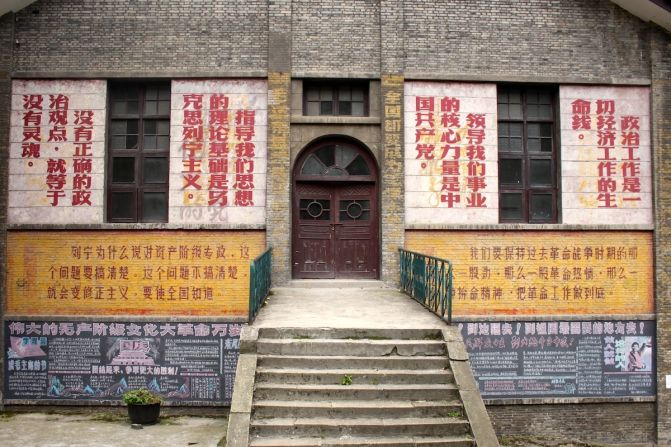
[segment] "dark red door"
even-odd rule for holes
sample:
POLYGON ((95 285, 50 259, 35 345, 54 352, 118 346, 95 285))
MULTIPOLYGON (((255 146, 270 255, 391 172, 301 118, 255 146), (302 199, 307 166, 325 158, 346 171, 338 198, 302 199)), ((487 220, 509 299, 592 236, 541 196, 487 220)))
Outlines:
POLYGON ((329 143, 318 145, 310 149, 299 159, 294 177, 293 220, 293 278, 359 278, 378 279, 379 257, 377 193, 373 163, 369 155, 354 146, 329 143))

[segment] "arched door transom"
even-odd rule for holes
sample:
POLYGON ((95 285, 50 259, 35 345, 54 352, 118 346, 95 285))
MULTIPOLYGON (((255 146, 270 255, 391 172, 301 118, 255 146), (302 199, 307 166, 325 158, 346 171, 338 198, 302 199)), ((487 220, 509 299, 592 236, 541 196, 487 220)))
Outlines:
POLYGON ((377 168, 373 159, 366 149, 347 140, 325 140, 312 145, 301 154, 294 167, 293 196, 293 278, 377 278, 379 269, 379 225, 377 168))

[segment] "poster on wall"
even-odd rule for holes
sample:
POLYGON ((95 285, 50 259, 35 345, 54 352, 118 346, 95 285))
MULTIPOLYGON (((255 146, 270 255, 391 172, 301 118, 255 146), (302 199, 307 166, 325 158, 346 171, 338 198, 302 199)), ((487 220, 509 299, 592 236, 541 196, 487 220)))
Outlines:
POLYGON ((9 154, 9 178, 8 219, 10 223, 101 223, 103 219, 103 208, 106 106, 106 82, 101 80, 13 80, 12 85, 9 154))
POLYGON ((446 259, 453 263, 454 281, 453 314, 461 316, 497 315, 626 315, 654 313, 653 277, 653 241, 651 232, 555 231, 407 231, 406 236, 406 249, 446 259))
POLYGON ((265 80, 176 80, 172 82, 171 103, 171 139, 170 222, 192 223, 265 224, 267 145, 267 84, 265 80))
POLYGON ((650 91, 647 87, 581 86, 560 86, 561 142, 562 222, 568 224, 653 224, 652 198, 652 174, 650 132, 650 91))
POLYGON ((498 223, 498 212, 497 123, 496 119, 497 101, 496 84, 429 82, 414 81, 405 83, 404 94, 405 200, 407 224, 488 223, 498 223))
POLYGON ((120 322, 98 321, 40 321, 8 320, 4 324, 5 346, 5 400, 117 400, 128 389, 148 388, 161 395, 167 402, 200 403, 230 405, 239 349, 240 324, 220 323, 148 321, 120 322))
POLYGON ((560 321, 466 322, 458 324, 469 355, 472 369, 478 383, 482 397, 486 399, 521 398, 607 397, 625 396, 629 397, 656 396, 655 363, 655 322, 646 320, 609 320, 603 321, 560 321))
POLYGON ((249 264, 265 247, 265 234, 261 231, 192 232, 184 231, 105 231, 85 232, 11 231, 7 235, 8 277, 7 314, 36 316, 71 315, 156 315, 183 316, 215 316, 231 321, 246 320, 249 306, 249 264))

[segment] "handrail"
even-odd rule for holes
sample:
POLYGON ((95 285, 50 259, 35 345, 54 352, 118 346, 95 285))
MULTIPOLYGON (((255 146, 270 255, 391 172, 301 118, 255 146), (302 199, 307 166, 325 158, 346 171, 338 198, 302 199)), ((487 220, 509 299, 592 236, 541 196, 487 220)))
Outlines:
POLYGON ((399 248, 400 262, 400 280, 401 290, 443 319, 447 319, 447 324, 451 324, 452 316, 453 276, 453 270, 451 262, 447 260, 399 248))
POLYGON ((271 257, 272 247, 269 247, 266 251, 250 262, 250 268, 249 309, 248 320, 250 324, 258 313, 270 291, 271 283, 271 257))

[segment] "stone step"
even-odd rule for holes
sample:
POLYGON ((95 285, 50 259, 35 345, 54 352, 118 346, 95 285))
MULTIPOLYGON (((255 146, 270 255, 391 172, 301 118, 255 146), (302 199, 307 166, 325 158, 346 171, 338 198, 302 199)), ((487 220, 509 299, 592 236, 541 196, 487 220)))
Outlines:
POLYGON ((420 384, 454 383, 454 379, 451 370, 403 370, 399 369, 391 370, 361 369, 305 369, 273 368, 257 367, 256 383, 314 384, 328 384, 341 385, 343 380, 350 379, 352 384, 405 384, 409 383, 420 384))
POLYGON ((361 418, 357 419, 339 418, 290 418, 252 419, 249 433, 253 436, 296 436, 300 437, 321 436, 392 436, 396 435, 413 436, 457 436, 467 434, 470 427, 467 421, 461 418, 450 418, 431 417, 427 418, 361 418))
POLYGON ((293 401, 302 400, 318 401, 323 400, 409 400, 407 399, 433 401, 459 399, 459 394, 455 384, 424 384, 420 385, 408 384, 394 385, 390 384, 378 385, 363 385, 353 384, 348 386, 340 385, 293 384, 260 383, 255 385, 254 399, 259 400, 289 400, 293 401))
POLYGON ((343 446, 352 447, 365 446, 388 447, 413 447, 417 446, 428 447, 475 447, 474 439, 467 435, 465 436, 445 436, 427 437, 417 436, 413 437, 409 436, 389 437, 354 437, 332 438, 317 437, 295 438, 275 437, 251 438, 249 445, 253 447, 330 447, 343 446))
POLYGON ((305 355, 322 355, 327 356, 342 355, 366 357, 371 356, 444 356, 446 352, 445 342, 436 340, 344 340, 322 339, 277 339, 259 338, 256 345, 258 354, 305 355))
POLYGON ((446 356, 431 356, 427 357, 417 356, 410 357, 394 356, 372 356, 368 357, 352 356, 316 356, 272 355, 258 355, 257 360, 258 367, 277 368, 331 369, 338 369, 344 366, 353 369, 404 369, 423 370, 448 368, 449 364, 446 356))
POLYGON ((282 290, 295 289, 349 289, 367 289, 372 288, 374 289, 387 288, 383 281, 376 280, 354 279, 302 279, 298 280, 294 279, 288 282, 286 287, 281 288, 282 290))
POLYGON ((426 401, 402 400, 397 401, 391 400, 384 401, 372 400, 336 401, 329 402, 317 401, 283 401, 261 400, 254 402, 253 417, 261 419, 265 418, 292 417, 302 418, 311 417, 349 417, 353 418, 372 417, 459 417, 463 415, 463 406, 459 400, 426 401))
POLYGON ((293 339, 366 339, 374 340, 395 339, 432 340, 443 340, 442 330, 438 329, 425 328, 417 329, 407 328, 402 329, 374 328, 370 329, 364 328, 259 328, 259 338, 266 338, 293 339))

